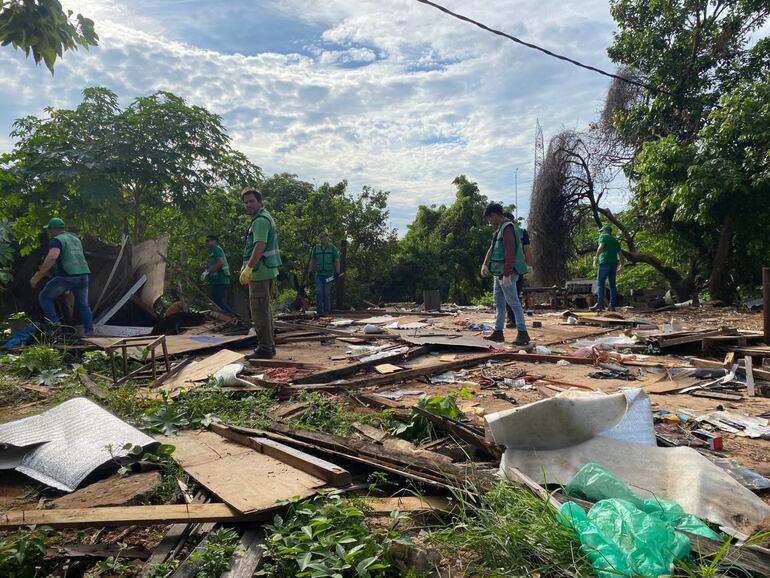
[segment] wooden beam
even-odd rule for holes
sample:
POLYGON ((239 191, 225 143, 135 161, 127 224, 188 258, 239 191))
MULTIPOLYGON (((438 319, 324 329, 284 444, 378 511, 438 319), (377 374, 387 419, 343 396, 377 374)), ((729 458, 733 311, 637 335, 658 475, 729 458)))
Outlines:
POLYGON ((97 399, 100 401, 103 401, 107 399, 107 394, 100 386, 95 383, 88 373, 82 372, 78 372, 78 377, 83 386, 97 399))
POLYGON ((273 440, 263 437, 254 437, 240 433, 225 425, 212 422, 209 429, 230 440, 255 450, 323 480, 338 487, 346 486, 352 484, 352 478, 350 472, 334 464, 273 440))
POLYGON ((744 359, 745 363, 745 372, 746 378, 747 392, 749 397, 755 397, 755 387, 753 370, 752 363, 752 358, 750 355, 746 355, 744 359))
POLYGON ((0 530, 12 529, 28 525, 43 525, 55 528, 111 527, 132 525, 145 526, 174 523, 215 522, 237 523, 244 522, 263 522, 271 520, 279 507, 273 507, 248 514, 243 514, 223 503, 209 503, 207 504, 185 504, 115 507, 108 507, 44 510, 28 510, 6 511, 0 514, 0 530))
POLYGON ((332 381, 353 375, 362 370, 367 369, 379 364, 388 363, 410 359, 424 355, 431 351, 432 346, 420 346, 422 347, 411 348, 409 351, 391 355, 375 360, 356 363, 350 365, 316 373, 298 378, 292 381, 296 384, 311 383, 323 383, 332 381))
POLYGON ((256 570, 263 564, 265 552, 266 552, 264 531, 260 528, 250 528, 245 531, 240 540, 237 546, 229 569, 221 575, 221 578, 252 578, 256 570))
POLYGON ((317 364, 277 359, 250 359, 249 364, 257 367, 276 368, 282 368, 286 367, 304 369, 322 369, 321 365, 317 364))
POLYGON ((416 368, 407 369, 392 374, 377 376, 368 376, 349 381, 345 383, 331 385, 326 383, 301 384, 289 386, 285 389, 290 391, 294 390, 298 391, 309 389, 331 390, 336 389, 352 389, 376 386, 390 385, 417 378, 478 365, 490 360, 507 360, 506 354, 494 353, 487 353, 446 363, 435 363, 416 368))
POLYGON ((367 508, 376 513, 388 513, 394 511, 410 512, 429 511, 450 511, 455 505, 451 499, 443 496, 402 496, 397 497, 366 499, 365 501, 367 508))

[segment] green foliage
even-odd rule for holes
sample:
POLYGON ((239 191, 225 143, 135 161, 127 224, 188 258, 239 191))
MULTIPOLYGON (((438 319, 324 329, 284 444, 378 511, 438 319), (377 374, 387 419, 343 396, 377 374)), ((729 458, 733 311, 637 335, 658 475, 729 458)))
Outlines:
POLYGON ((56 369, 48 369, 41 371, 36 377, 34 382, 38 385, 42 385, 50 387, 58 385, 64 381, 69 377, 69 373, 56 369))
POLYGON ((7 287, 13 279, 12 267, 15 256, 15 250, 13 246, 12 223, 6 219, 0 219, 0 289, 7 287))
POLYGON ((106 374, 111 371, 111 363, 109 354, 105 351, 101 350, 96 350, 83 353, 82 360, 82 368, 88 373, 99 373, 106 374))
MULTIPOLYGON (((425 417, 413 409, 408 424, 398 423, 391 429, 391 433, 403 439, 416 443, 420 443, 435 438, 436 434, 433 424, 425 417)), ((457 405, 455 396, 451 395, 444 396, 440 395, 422 396, 417 402, 416 407, 436 416, 443 416, 455 419, 459 419, 465 416, 457 405)))
MULTIPOLYGON (((14 373, 22 377, 30 377, 38 375, 44 372, 53 372, 61 370, 63 366, 63 357, 59 350, 42 345, 35 345, 24 348, 20 354, 15 356, 7 356, 11 363, 11 368, 14 373)), ((54 374, 48 373, 49 378, 54 374)))
POLYGON ((51 529, 44 526, 27 526, 4 536, 0 541, 0 576, 8 578, 35 578, 44 574, 44 559, 48 546, 48 533, 51 529))
POLYGON ((12 0, 0 2, 0 43, 5 46, 9 44, 16 48, 24 51, 28 57, 31 50, 36 63, 43 61, 53 75, 56 58, 62 56, 63 52, 69 50, 77 50, 79 46, 85 48, 98 45, 98 37, 94 29, 94 22, 78 13, 73 22, 71 9, 65 13, 59 0, 12 0))
POLYGON ((135 564, 131 564, 126 558, 121 557, 122 552, 130 547, 126 543, 118 542, 119 553, 115 556, 111 556, 106 559, 97 562, 95 567, 96 571, 94 575, 108 577, 133 577, 138 575, 141 570, 141 566, 135 564))
POLYGON ((316 431, 320 431, 342 436, 347 435, 351 430, 351 424, 357 420, 358 415, 348 410, 345 406, 336 400, 317 392, 303 391, 294 401, 310 402, 309 408, 296 419, 291 420, 291 424, 295 427, 316 431))
POLYGON ((196 578, 218 578, 230 565, 231 560, 239 539, 237 532, 231 528, 221 528, 210 533, 202 552, 195 552, 192 556, 192 561, 198 565, 196 578))
POLYGON ((457 505, 453 522, 433 533, 432 539, 450 555, 456 556, 457 552, 469 553, 469 558, 465 559, 467 574, 492 577, 541 575, 554 577, 567 576, 593 576, 590 564, 580 551, 580 545, 573 537, 569 529, 560 523, 557 512, 546 502, 529 491, 505 481, 492 490, 472 499, 479 492, 471 488, 469 493, 458 491, 456 497, 457 505))
POLYGON ((370 529, 366 526, 364 512, 335 494, 317 497, 312 500, 291 505, 286 519, 276 516, 274 523, 266 528, 268 532, 267 546, 271 561, 259 574, 279 578, 354 577, 371 578, 398 575, 392 567, 388 558, 389 547, 392 542, 411 543, 395 530, 396 525, 403 516, 396 511, 392 515, 393 523, 389 529, 370 529))

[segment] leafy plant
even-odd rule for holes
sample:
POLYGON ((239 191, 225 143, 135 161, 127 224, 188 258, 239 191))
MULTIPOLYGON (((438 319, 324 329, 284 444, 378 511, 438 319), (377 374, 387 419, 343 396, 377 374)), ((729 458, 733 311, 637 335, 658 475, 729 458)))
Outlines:
POLYGON ((84 352, 82 359, 82 365, 86 372, 91 373, 107 373, 111 371, 111 363, 109 354, 105 351, 101 350, 84 352))
POLYGON ((143 420, 150 431, 158 432, 170 436, 175 435, 179 429, 183 429, 191 423, 185 416, 184 411, 179 408, 175 405, 162 405, 158 410, 143 416, 143 420))
POLYGON ((237 532, 230 528, 222 528, 212 532, 209 536, 206 544, 202 552, 192 554, 192 560, 198 565, 197 578, 218 578, 229 566, 234 552, 239 539, 237 532))
POLYGON ((51 370, 58 370, 62 368, 63 362, 62 354, 58 350, 42 345, 35 345, 26 348, 17 356, 11 357, 12 363, 12 368, 15 373, 23 377, 28 377, 39 374, 44 371, 51 370))
POLYGON ((68 377, 68 373, 55 369, 47 369, 49 370, 44 370, 39 373, 36 378, 35 383, 39 385, 44 385, 49 387, 58 385, 68 377))
POLYGON ((0 542, 0 576, 8 578, 34 578, 44 574, 43 569, 44 557, 48 548, 47 533, 52 529, 45 526, 28 526, 4 537, 0 542))
POLYGON ((130 547, 125 543, 117 543, 119 550, 117 556, 111 556, 104 560, 97 562, 95 576, 123 577, 130 577, 137 576, 141 570, 140 566, 129 563, 126 559, 121 557, 122 552, 130 547))
POLYGON ((277 515, 273 524, 266 527, 268 533, 267 546, 271 561, 259 575, 281 578, 359 577, 370 578, 397 575, 391 565, 388 555, 391 542, 412 543, 394 529, 402 515, 395 513, 394 524, 388 529, 369 529, 364 522, 365 516, 363 511, 337 495, 331 494, 327 496, 319 496, 309 501, 292 504, 286 520, 277 515))
MULTIPOLYGON (((396 422, 395 426, 391 428, 391 433, 403 439, 417 443, 435 438, 435 430, 431 421, 413 409, 409 423, 396 422)), ((434 415, 458 419, 465 417, 457 405, 455 396, 451 395, 445 396, 435 395, 433 396, 424 396, 419 399, 416 407, 434 415)), ((461 390, 460 395, 465 396, 465 392, 461 390)))
POLYGON ((349 411, 339 402, 317 392, 304 391, 295 400, 309 402, 310 406, 302 415, 292 421, 293 426, 311 430, 321 431, 338 435, 347 435, 351 430, 351 424, 358 419, 357 415, 349 411))

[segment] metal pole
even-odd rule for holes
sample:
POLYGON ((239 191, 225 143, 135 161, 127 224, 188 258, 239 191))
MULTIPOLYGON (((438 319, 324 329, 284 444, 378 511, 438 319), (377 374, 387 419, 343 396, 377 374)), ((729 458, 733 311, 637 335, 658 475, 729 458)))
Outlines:
POLYGON ((763 321, 764 343, 770 345, 770 268, 764 266, 762 270, 763 292, 763 321))
POLYGON ((518 217, 518 193, 517 180, 518 168, 516 168, 515 171, 514 175, 515 187, 515 215, 517 219, 518 217))

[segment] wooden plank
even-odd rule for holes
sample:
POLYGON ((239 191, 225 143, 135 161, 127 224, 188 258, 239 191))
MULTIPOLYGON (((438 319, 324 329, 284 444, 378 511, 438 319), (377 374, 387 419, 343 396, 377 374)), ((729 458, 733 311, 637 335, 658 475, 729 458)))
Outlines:
POLYGON ((442 496, 401 496, 399 497, 379 498, 367 499, 365 502, 368 508, 377 513, 388 513, 394 511, 408 512, 431 511, 448 511, 453 508, 454 502, 449 498, 442 496))
POLYGON ((322 389, 351 389, 378 386, 389 385, 416 378, 449 371, 476 366, 490 360, 505 360, 507 354, 491 353, 481 354, 448 363, 435 363, 416 368, 408 369, 388 375, 376 376, 369 376, 349 381, 345 383, 330 385, 326 383, 314 383, 288 386, 287 390, 322 389))
POLYGON ((228 349, 223 349, 214 353, 199 361, 191 363, 186 366, 176 375, 165 380, 158 390, 169 392, 176 390, 184 391, 195 387, 197 382, 205 381, 223 367, 230 364, 241 362, 244 358, 244 354, 232 351, 228 349))
POLYGON ((266 551, 264 531, 260 528, 250 528, 245 531, 238 544, 234 553, 230 568, 222 574, 220 578, 252 578, 255 571, 263 564, 266 551))
POLYGON ((52 501, 52 508, 63 509, 126 505, 137 502, 144 496, 153 492, 161 482, 161 474, 157 471, 148 471, 124 476, 114 475, 84 487, 76 491, 58 498, 52 501))
POLYGON ((224 503, 211 503, 207 504, 185 504, 87 508, 44 510, 19 510, 0 512, 0 530, 12 529, 27 525, 45 525, 56 529, 63 528, 111 527, 135 525, 145 526, 174 523, 214 522, 227 523, 254 522, 264 522, 272 520, 275 513, 281 507, 272 507, 248 514, 244 514, 224 503))
POLYGON ((724 369, 730 369, 735 362, 735 352, 728 352, 725 356, 723 364, 724 369))
POLYGON ((323 367, 318 364, 309 363, 278 359, 252 359, 247 362, 251 365, 259 367, 276 368, 282 368, 286 367, 304 369, 318 369, 323 367))
POLYGON ((361 362, 338 368, 336 368, 301 377, 294 380, 294 384, 313 383, 324 383, 344 378, 379 364, 401 361, 418 357, 426 354, 430 352, 432 348, 431 345, 413 348, 406 352, 388 356, 372 361, 361 362))
POLYGON ((382 375, 389 374, 399 371, 401 371, 405 368, 399 366, 388 363, 385 363, 374 366, 374 368, 377 373, 382 375))
POLYGON ((752 363, 752 358, 749 354, 744 357, 745 367, 746 382, 747 388, 747 392, 749 397, 755 397, 755 387, 753 370, 752 363))
POLYGON ((96 325, 102 325, 109 321, 147 281, 147 276, 143 274, 115 304, 103 314, 93 323, 96 325))
POLYGON ((718 391, 714 391, 706 389, 702 389, 689 392, 689 395, 706 398, 727 401, 739 401, 743 400, 743 396, 738 393, 727 393, 718 391))
POLYGON ((111 557, 119 557, 125 560, 139 559, 140 560, 147 560, 151 554, 149 550, 143 546, 139 546, 133 545, 129 547, 121 549, 117 544, 100 544, 65 544, 56 546, 48 549, 46 557, 51 558, 59 558, 64 557, 72 559, 105 559, 111 557))
POLYGON ((218 526, 212 525, 206 528, 205 534, 203 538, 189 554, 185 560, 176 568, 169 578, 196 578, 202 564, 201 557, 209 542, 210 533, 218 526))
POLYGON ((436 426, 451 436, 458 438, 464 441, 497 459, 501 459, 502 451, 493 444, 486 441, 483 436, 476 433, 467 425, 447 417, 434 415, 416 406, 412 409, 421 415, 436 426))
POLYGON ((96 384, 93 380, 88 374, 84 372, 78 372, 78 377, 80 381, 83 385, 94 397, 100 401, 103 401, 107 399, 107 394, 100 386, 96 384))
POLYGON ((238 432, 222 424, 212 423, 209 428, 221 436, 262 453, 338 487, 350 485, 352 481, 350 472, 334 464, 265 437, 253 437, 238 432))
POLYGON ((228 504, 242 513, 250 513, 274 507, 276 501, 299 497, 309 497, 326 484, 324 480, 313 476, 265 454, 260 453, 210 431, 196 432, 181 432, 175 437, 158 437, 158 441, 176 446, 172 457, 186 472, 203 486, 228 504))
POLYGON ((680 531, 690 539, 692 551, 705 555, 719 555, 722 567, 738 567, 765 576, 770 576, 770 553, 767 549, 751 545, 730 546, 725 550, 723 541, 713 540, 684 531, 680 531))
POLYGON ((704 331, 694 333, 680 337, 667 338, 669 339, 659 337, 654 339, 658 344, 661 349, 681 345, 699 342, 702 342, 705 337, 712 336, 722 335, 725 330, 721 329, 720 330, 704 331))

